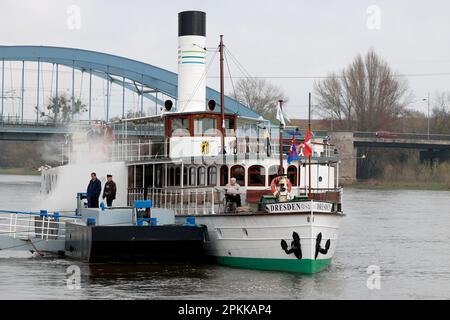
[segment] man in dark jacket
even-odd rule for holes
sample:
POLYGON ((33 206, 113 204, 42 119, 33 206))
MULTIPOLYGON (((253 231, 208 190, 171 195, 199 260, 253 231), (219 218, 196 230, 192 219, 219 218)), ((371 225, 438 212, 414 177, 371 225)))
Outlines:
POLYGON ((87 195, 88 207, 91 208, 98 208, 99 206, 99 198, 101 191, 101 184, 100 180, 98 180, 95 172, 94 172, 92 173, 91 174, 91 179, 87 188, 87 195))
POLYGON ((113 201, 116 197, 116 185, 114 181, 112 179, 112 175, 108 174, 107 177, 107 181, 105 184, 102 198, 104 199, 106 198, 107 205, 108 207, 112 207, 112 203, 113 201))

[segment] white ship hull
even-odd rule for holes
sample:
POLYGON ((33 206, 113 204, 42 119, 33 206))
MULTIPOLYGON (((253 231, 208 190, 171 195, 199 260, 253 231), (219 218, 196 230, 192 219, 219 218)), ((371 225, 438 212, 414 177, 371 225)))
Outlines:
POLYGON ((326 213, 292 213, 280 214, 257 213, 253 214, 214 215, 194 216, 197 224, 205 224, 208 229, 208 238, 206 242, 206 253, 221 264, 230 266, 254 269, 288 271, 304 273, 315 273, 328 267, 336 249, 339 225, 342 214, 326 213), (296 234, 298 235, 301 252, 295 249, 296 234), (327 250, 327 240, 330 244, 327 250), (283 239, 286 245, 282 245, 283 239))

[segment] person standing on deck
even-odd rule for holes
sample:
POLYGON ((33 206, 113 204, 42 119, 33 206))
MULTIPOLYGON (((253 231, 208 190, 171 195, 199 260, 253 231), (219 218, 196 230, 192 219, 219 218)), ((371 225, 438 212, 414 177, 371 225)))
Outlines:
POLYGON ((241 207, 241 199, 239 191, 240 185, 236 182, 236 178, 232 177, 229 181, 231 182, 226 185, 226 196, 228 201, 231 202, 236 203, 236 207, 241 207))
POLYGON ((91 173, 91 179, 88 185, 87 190, 87 195, 88 207, 91 208, 98 208, 99 206, 99 198, 101 191, 101 184, 100 180, 98 180, 95 172, 91 173))
POLYGON ((107 177, 107 181, 105 184, 102 198, 104 199, 106 198, 107 205, 108 207, 112 207, 112 203, 113 201, 116 197, 116 185, 114 181, 112 179, 112 175, 108 174, 107 177))

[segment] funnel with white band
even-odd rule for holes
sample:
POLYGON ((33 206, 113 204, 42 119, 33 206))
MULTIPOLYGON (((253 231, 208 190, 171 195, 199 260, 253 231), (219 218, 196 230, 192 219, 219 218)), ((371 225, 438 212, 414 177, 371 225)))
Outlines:
POLYGON ((206 13, 198 11, 185 11, 178 14, 179 39, 178 52, 178 95, 177 112, 197 112, 206 110, 206 77, 205 73, 206 53, 205 47, 206 25, 206 13))

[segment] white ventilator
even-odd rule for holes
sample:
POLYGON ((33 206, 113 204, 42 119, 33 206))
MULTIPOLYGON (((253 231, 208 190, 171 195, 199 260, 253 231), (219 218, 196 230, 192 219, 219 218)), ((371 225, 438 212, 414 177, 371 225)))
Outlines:
POLYGON ((205 48, 206 42, 206 13, 198 11, 187 11, 179 13, 178 17, 179 21, 178 60, 178 93, 177 112, 197 112, 206 110, 206 76, 205 72, 206 64, 206 52, 205 48))

